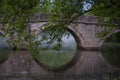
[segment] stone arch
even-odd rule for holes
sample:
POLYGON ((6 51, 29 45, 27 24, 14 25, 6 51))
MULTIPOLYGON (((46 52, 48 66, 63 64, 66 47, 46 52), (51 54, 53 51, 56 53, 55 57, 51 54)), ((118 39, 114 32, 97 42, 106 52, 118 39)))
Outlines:
POLYGON ((70 26, 69 25, 68 30, 73 36, 74 37, 77 44, 77 48, 84 49, 86 46, 84 38, 80 32, 78 31, 77 30, 77 29, 72 26, 70 26))
POLYGON ((10 47, 8 43, 7 44, 8 37, 3 37, 3 33, 0 32, 0 49, 10 49, 10 47))
POLYGON ((117 33, 120 32, 120 29, 113 29, 115 30, 111 30, 111 32, 103 38, 103 39, 100 44, 101 44, 101 47, 102 45, 105 41, 106 39, 112 35, 117 33))
MULTIPOLYGON (((67 29, 73 36, 75 39, 77 46, 77 48, 83 49, 87 47, 86 46, 85 41, 83 36, 73 25, 69 25, 67 29)), ((31 29, 34 33, 31 33, 37 35, 38 34, 43 30, 45 30, 41 28, 44 28, 45 25, 47 25, 47 22, 42 22, 44 23, 39 23, 35 24, 37 23, 29 25, 31 26, 31 28, 31 29), (33 27, 36 26, 35 30, 36 28, 36 30, 35 33, 33 28, 32 30, 32 26, 33 27)))
POLYGON ((47 25, 47 22, 41 22, 39 23, 32 23, 30 24, 31 30, 31 34, 37 35, 42 29, 43 31, 44 26, 47 25))

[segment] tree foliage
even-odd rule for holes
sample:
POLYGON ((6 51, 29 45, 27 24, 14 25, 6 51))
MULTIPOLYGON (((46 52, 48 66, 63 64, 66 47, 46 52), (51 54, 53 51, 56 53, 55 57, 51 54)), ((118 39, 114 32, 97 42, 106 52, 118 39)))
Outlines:
POLYGON ((118 30, 120 27, 120 11, 119 9, 120 5, 120 1, 118 0, 98 0, 100 1, 96 0, 53 0, 52 4, 51 13, 55 14, 50 16, 51 22, 52 23, 56 24, 54 25, 63 24, 61 27, 63 26, 63 28, 65 27, 77 19, 79 16, 84 15, 88 15, 97 16, 98 18, 98 22, 100 26, 101 24, 101 27, 105 27, 105 30, 100 32, 98 35, 102 38, 108 34, 109 34, 109 32, 113 29, 117 28, 118 30))
POLYGON ((8 37, 9 35, 9 42, 14 44, 15 43, 14 47, 16 45, 21 46, 23 41, 27 41, 30 35, 29 34, 29 23, 26 22, 30 22, 29 21, 31 17, 29 16, 33 14, 37 11, 34 11, 37 9, 35 9, 38 4, 39 4, 39 0, 11 0, 13 1, 9 0, 0 0, 0 21, 2 25, 1 29, 4 34, 5 37, 8 37))
POLYGON ((110 33, 111 33, 111 30, 114 29, 120 29, 120 10, 119 9, 120 5, 120 1, 118 0, 107 0, 109 1, 104 0, 96 1, 98 0, 93 0, 94 3, 93 4, 91 8, 89 9, 93 10, 89 13, 95 16, 98 16, 98 21, 102 28, 103 27, 106 29, 104 30, 97 34, 101 37, 100 38, 106 37, 105 36, 110 33))
MULTIPOLYGON (((118 0, 11 0, 0 0, 0 21, 2 25, 1 29, 6 37, 8 36, 10 37, 9 41, 14 43, 15 41, 17 45, 22 45, 20 44, 24 41, 34 41, 32 40, 31 39, 32 35, 30 35, 29 22, 29 20, 33 17, 28 17, 32 14, 38 13, 42 13, 49 14, 49 22, 47 25, 46 30, 48 31, 47 34, 51 36, 49 37, 45 37, 45 34, 43 37, 41 41, 46 40, 44 39, 49 39, 51 40, 47 43, 51 43, 50 44, 56 39, 58 42, 56 46, 58 46, 56 47, 62 46, 58 43, 63 41, 61 41, 61 38, 67 29, 67 26, 79 17, 79 16, 84 15, 91 15, 98 16, 98 19, 99 23, 110 25, 109 29, 118 28, 119 28, 120 24, 120 11, 119 9, 120 5, 120 1, 118 0)), ((36 44, 40 44, 41 43, 35 42, 36 44)), ((33 45, 33 43, 30 43, 30 45, 33 45)))

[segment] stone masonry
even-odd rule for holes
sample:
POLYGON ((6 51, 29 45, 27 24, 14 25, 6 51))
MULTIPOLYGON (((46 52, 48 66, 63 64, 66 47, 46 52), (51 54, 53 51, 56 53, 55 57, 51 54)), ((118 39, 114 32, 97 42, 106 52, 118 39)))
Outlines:
MULTIPOLYGON (((95 16, 81 16, 72 23, 68 26, 68 30, 72 33, 76 41, 77 45, 79 48, 90 49, 96 49, 100 48, 105 39, 104 40, 100 40, 100 39, 96 34, 101 31, 105 29, 104 28, 97 25, 97 17, 95 16)), ((48 22, 48 19, 45 14, 35 14, 34 18, 31 20, 29 21, 32 21, 28 24, 30 24, 31 32, 32 34, 36 34, 36 35, 41 31, 40 29, 44 28, 44 24, 45 26, 48 22)), ((112 30, 114 31, 110 31, 112 32, 104 38, 106 38, 110 36, 111 34, 119 32, 120 30, 112 30)))

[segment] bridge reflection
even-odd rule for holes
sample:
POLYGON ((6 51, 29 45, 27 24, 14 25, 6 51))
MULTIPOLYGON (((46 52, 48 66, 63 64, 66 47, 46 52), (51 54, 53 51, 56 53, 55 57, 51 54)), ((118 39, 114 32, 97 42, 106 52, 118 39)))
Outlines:
POLYGON ((115 73, 117 73, 118 76, 120 74, 116 72, 119 72, 120 70, 119 68, 114 67, 107 62, 105 60, 101 53, 102 52, 96 51, 89 51, 83 50, 85 51, 77 50, 76 54, 73 59, 71 63, 64 68, 65 69, 55 71, 49 70, 48 70, 36 62, 32 57, 30 52, 26 50, 17 50, 19 51, 14 51, 10 53, 10 56, 4 63, 0 64, 0 79, 7 80, 7 79, 11 80, 16 79, 36 80, 39 80, 41 78, 54 78, 58 77, 63 78, 61 77, 65 78, 65 77, 67 78, 68 76, 72 78, 82 78, 79 76, 86 78, 86 77, 99 79, 100 78, 102 80, 108 77, 108 74, 115 73))

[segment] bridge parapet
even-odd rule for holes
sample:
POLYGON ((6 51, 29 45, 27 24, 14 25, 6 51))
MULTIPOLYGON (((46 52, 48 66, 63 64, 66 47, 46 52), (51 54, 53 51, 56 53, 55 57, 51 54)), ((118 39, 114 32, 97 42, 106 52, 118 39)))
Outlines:
MULTIPOLYGON (((102 44, 104 41, 99 38, 96 34, 101 31, 105 29, 104 28, 97 25, 98 24, 97 19, 97 17, 95 16, 81 16, 79 17, 68 26, 69 29, 75 38, 77 43, 78 47, 80 47, 88 49, 93 49, 100 48, 102 44)), ((41 28, 45 28, 43 26, 47 24, 49 20, 48 19, 47 15, 43 14, 36 14, 32 16, 31 17, 29 21, 29 23, 31 30, 32 34, 38 35, 37 34, 43 29, 41 28)), ((107 34, 106 38, 110 36, 112 34, 117 33, 115 32, 120 32, 120 30, 116 29, 114 31, 110 30, 112 31, 108 36, 107 34)))
MULTIPOLYGON (((96 16, 81 16, 77 18, 75 21, 73 21, 73 23, 71 23, 68 27, 70 31, 71 30, 72 33, 74 33, 75 35, 73 35, 76 39, 77 44, 79 47, 81 47, 81 48, 85 48, 85 49, 97 49, 100 48, 103 42, 105 42, 102 40, 96 34, 99 33, 100 31, 103 31, 105 28, 104 27, 100 27, 100 25, 99 26, 97 21, 97 17, 96 16)), ((45 17, 46 15, 44 15, 44 18, 40 22, 37 23, 31 23, 31 27, 33 27, 32 29, 35 29, 34 26, 37 26, 36 29, 42 27, 43 25, 47 24, 48 21, 47 17, 45 17), (45 20, 44 18, 46 18, 45 20), (33 26, 33 25, 35 25, 33 26), (38 27, 39 26, 39 27, 38 27)), ((39 18, 39 15, 36 15, 36 16, 38 19, 37 20, 39 20, 40 18, 39 18)), ((38 32, 36 32, 36 34, 39 33, 39 30, 37 30, 38 32)), ((105 36, 108 37, 109 35, 105 36)), ((34 19, 36 18, 34 17, 34 19)), ((111 30, 112 32, 113 30, 111 30)), ((116 32, 116 30, 114 30, 116 32)), ((109 27, 109 26, 108 26, 109 27)), ((119 30, 118 30, 119 31, 119 30)), ((113 32, 114 33, 114 32, 113 32)), ((110 34, 111 35, 111 34, 110 34)))
POLYGON ((83 24, 96 25, 98 24, 97 17, 98 16, 83 16, 85 15, 81 16, 76 19, 76 23, 83 24))

